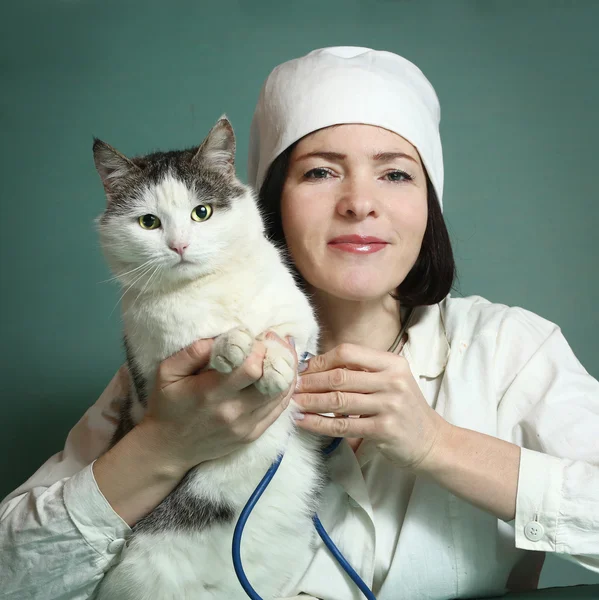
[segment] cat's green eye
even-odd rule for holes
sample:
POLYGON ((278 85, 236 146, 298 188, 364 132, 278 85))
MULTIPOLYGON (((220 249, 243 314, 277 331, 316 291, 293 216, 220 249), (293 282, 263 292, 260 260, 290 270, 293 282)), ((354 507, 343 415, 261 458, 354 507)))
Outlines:
POLYGON ((202 204, 195 207, 192 211, 191 216, 194 221, 201 222, 205 221, 211 217, 213 210, 211 206, 202 204))
POLYGON ((154 215, 147 214, 140 217, 138 221, 141 227, 148 230, 151 230, 159 228, 161 224, 159 218, 154 215))

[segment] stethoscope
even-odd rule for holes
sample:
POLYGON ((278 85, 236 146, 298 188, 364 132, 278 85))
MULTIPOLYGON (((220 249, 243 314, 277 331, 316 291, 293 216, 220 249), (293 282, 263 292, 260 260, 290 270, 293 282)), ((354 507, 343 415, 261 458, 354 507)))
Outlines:
MULTIPOLYGON (((232 549, 232 556, 235 571, 239 581, 249 598, 253 600, 263 600, 252 587, 248 580, 243 568, 241 558, 241 539, 244 528, 251 512, 259 499, 273 478, 280 465, 284 455, 284 450, 277 457, 260 482, 241 512, 234 531, 232 549)), ((368 600, 376 600, 374 594, 356 572, 341 553, 325 530, 317 514, 313 514, 312 520, 316 530, 326 546, 340 565, 361 591, 368 600)), ((388 351, 395 352, 410 323, 414 310, 410 308, 398 335, 388 351)), ((334 438, 331 444, 322 450, 323 454, 330 455, 339 445, 344 438, 334 438)), ((304 353, 300 359, 304 361, 313 356, 309 353, 304 353)))

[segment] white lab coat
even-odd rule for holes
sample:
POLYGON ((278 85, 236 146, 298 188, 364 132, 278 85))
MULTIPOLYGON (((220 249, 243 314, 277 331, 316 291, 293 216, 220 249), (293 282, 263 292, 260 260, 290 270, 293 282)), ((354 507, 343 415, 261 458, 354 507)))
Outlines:
MULTIPOLYGON (((447 298, 438 305, 416 309, 403 353, 429 404, 450 423, 500 438, 522 447, 515 520, 507 523, 463 501, 428 479, 394 467, 366 440, 355 454, 343 443, 329 459, 332 481, 325 489, 319 516, 339 548, 380 600, 437 600, 502 594, 507 589, 535 588, 545 552, 553 552, 599 573, 599 383, 581 366, 557 326, 526 310, 491 303, 479 297, 447 298)), ((96 485, 90 465, 106 447, 114 429, 123 380, 121 370, 69 434, 63 451, 50 458, 32 477, 0 503, 0 598, 42 600, 90 598, 97 583, 122 552, 131 529, 112 509, 96 485)), ((307 570, 288 586, 287 597, 303 592, 325 600, 362 599, 359 591, 321 544, 307 570)))

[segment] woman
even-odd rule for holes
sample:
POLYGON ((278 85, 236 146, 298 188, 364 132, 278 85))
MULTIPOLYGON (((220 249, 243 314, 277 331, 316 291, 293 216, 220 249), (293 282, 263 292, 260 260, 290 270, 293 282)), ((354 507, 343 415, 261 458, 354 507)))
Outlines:
MULTIPOLYGON (((263 349, 259 344, 243 366, 211 388, 197 371, 207 363, 212 341, 203 339, 163 363, 151 403, 153 413, 108 453, 101 455, 114 429, 115 400, 126 384, 122 370, 69 435, 64 452, 52 458, 33 477, 6 499, 0 509, 3 539, 9 540, 8 569, 34 565, 29 583, 15 576, 8 582, 9 592, 32 598, 87 598, 121 551, 132 525, 160 502, 185 475, 179 464, 195 464, 217 455, 226 442, 241 444, 262 434, 293 397, 304 410, 298 426, 314 432, 347 438, 330 457, 331 483, 325 488, 320 518, 348 560, 379 598, 439 599, 499 594, 508 589, 536 588, 545 552, 557 552, 599 573, 599 447, 599 383, 584 371, 556 326, 525 310, 492 304, 479 297, 453 299, 448 295, 455 275, 451 248, 442 216, 443 171, 437 96, 417 67, 397 55, 360 48, 328 48, 284 64, 273 71, 262 89, 251 130, 249 175, 269 216, 272 237, 287 245, 294 265, 317 309, 322 330, 322 353, 305 364, 297 388, 272 402, 269 416, 259 419, 249 385, 260 376, 263 349), (238 411, 234 422, 220 418, 227 406, 238 411)), ((319 546, 295 591, 328 600, 362 597, 325 548, 319 546)))

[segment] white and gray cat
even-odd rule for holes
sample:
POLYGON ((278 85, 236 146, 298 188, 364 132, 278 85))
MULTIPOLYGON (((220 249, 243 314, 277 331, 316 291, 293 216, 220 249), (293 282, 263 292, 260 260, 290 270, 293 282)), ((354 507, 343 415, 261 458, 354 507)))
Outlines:
MULTIPOLYGON (((122 299, 125 347, 132 383, 112 445, 143 418, 158 363, 197 339, 217 337, 209 367, 226 373, 242 363, 255 341, 268 330, 294 338, 298 355, 317 352, 318 327, 310 303, 295 281, 281 253, 265 236, 263 221, 252 191, 237 179, 234 166, 235 138, 230 122, 222 116, 198 148, 127 158, 102 141, 94 140, 94 159, 108 198, 106 211, 97 220, 102 248, 111 268, 125 290, 122 299)), ((248 520, 242 540, 242 555, 249 582, 265 600, 276 598, 302 573, 310 560, 314 538, 312 518, 323 482, 321 455, 322 440, 295 428, 291 405, 259 439, 222 458, 204 463, 190 470, 177 488, 154 510, 135 525, 120 562, 105 575, 95 597, 102 600, 241 600, 247 598, 234 573, 231 555, 232 535, 239 513, 280 450, 286 451, 281 466, 248 520)), ((271 395, 289 388, 294 376, 293 354, 276 341, 264 340, 267 347, 263 376, 254 384, 260 392, 271 395)))

